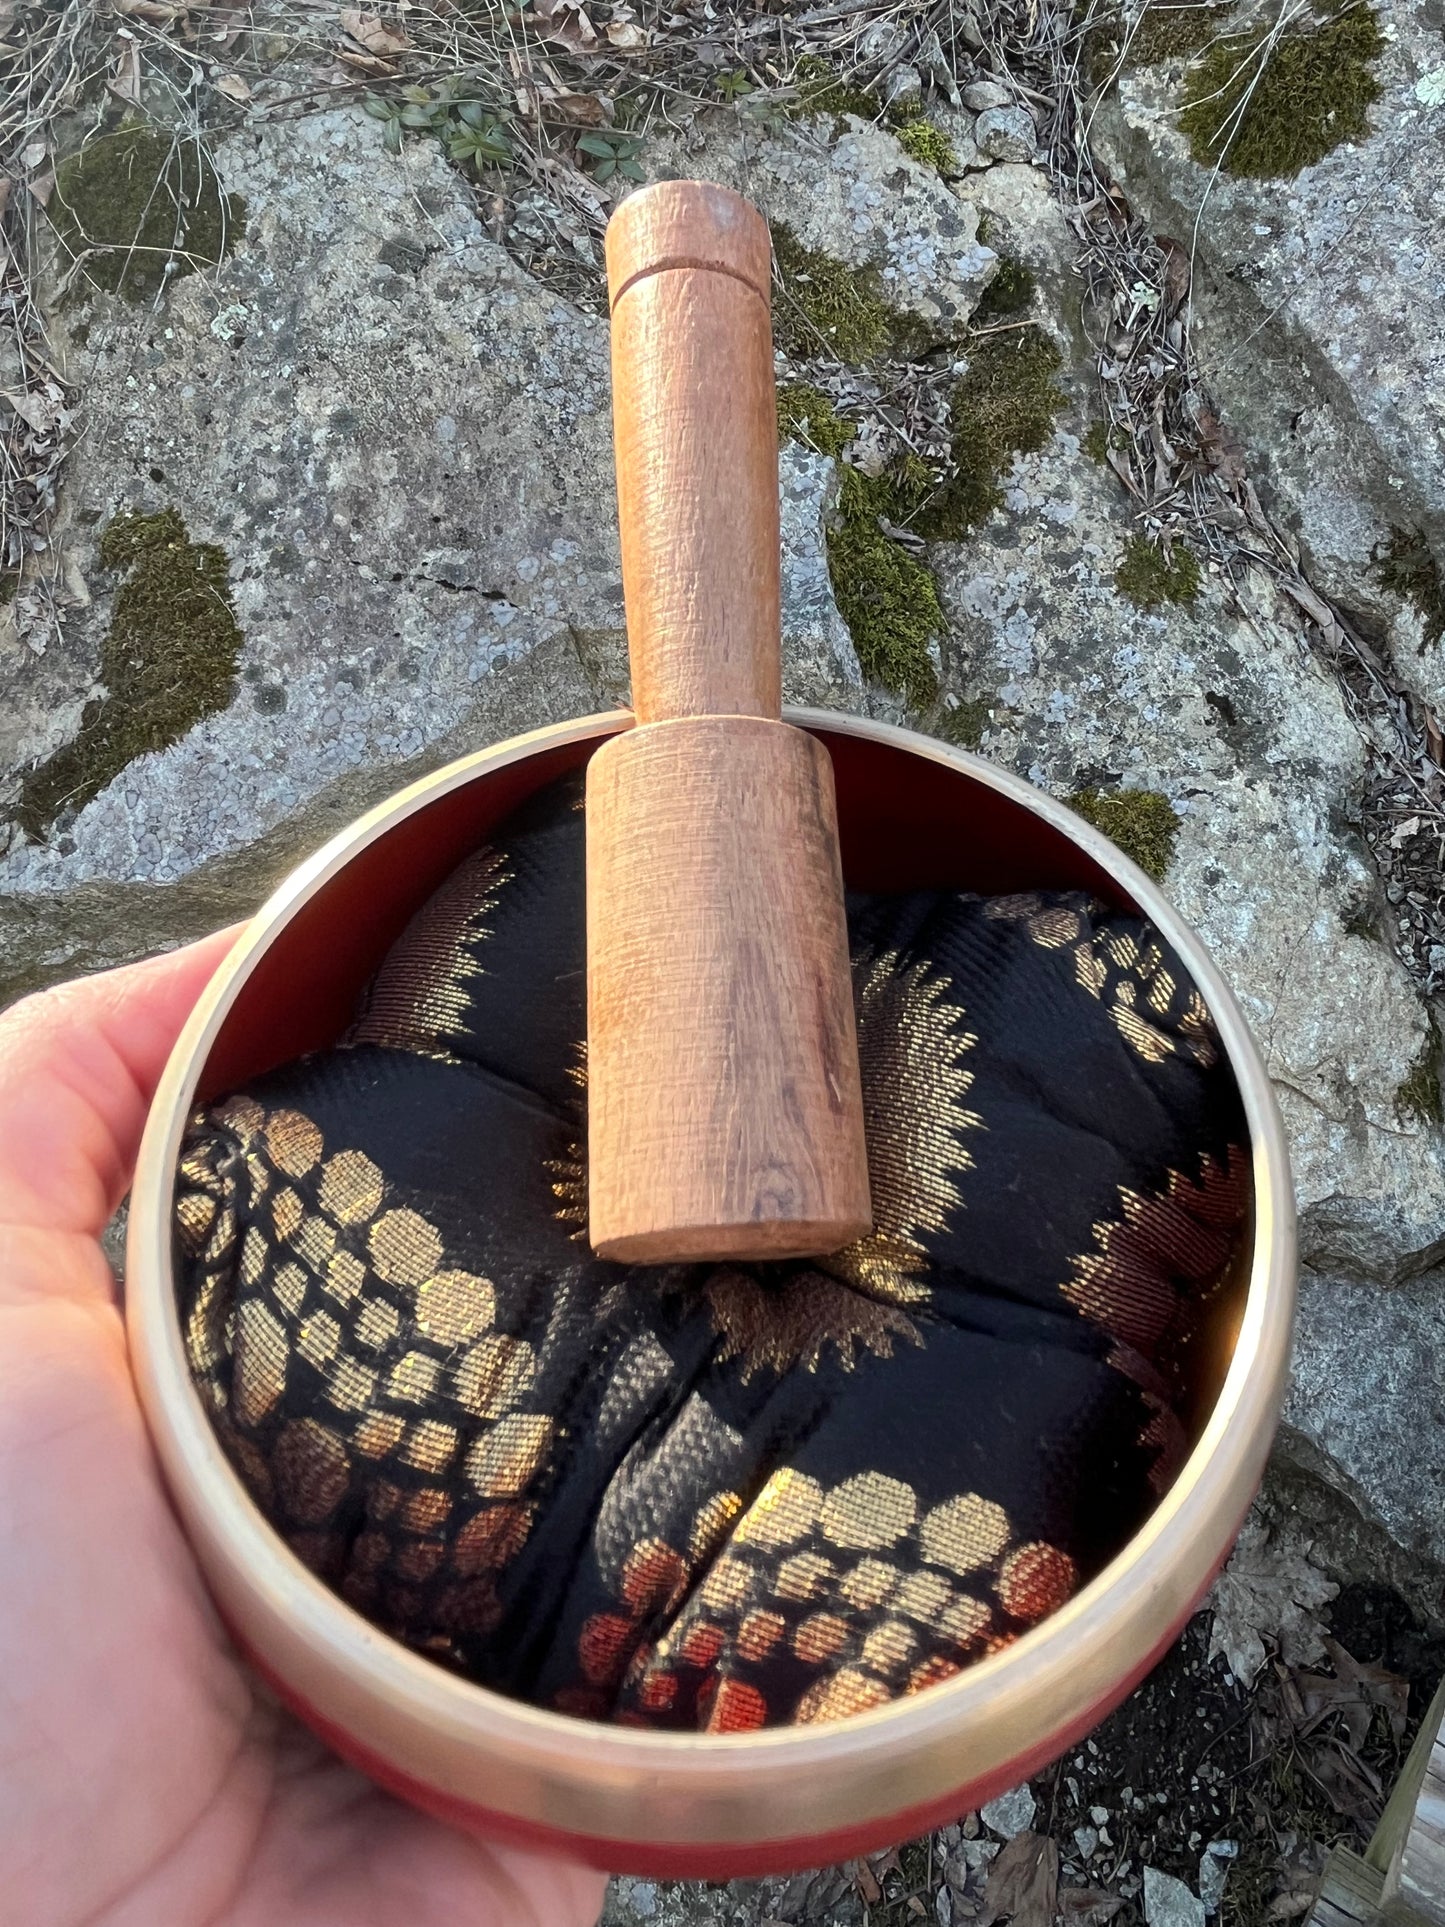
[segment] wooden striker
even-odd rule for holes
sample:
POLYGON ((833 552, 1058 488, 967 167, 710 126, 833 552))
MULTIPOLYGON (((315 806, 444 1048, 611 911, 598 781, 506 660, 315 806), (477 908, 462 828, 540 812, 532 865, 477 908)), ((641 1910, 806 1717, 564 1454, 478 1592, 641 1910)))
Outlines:
POLYGON ((669 181, 633 194, 613 216, 607 235, 619 520, 636 726, 599 749, 589 765, 587 796, 589 1235, 598 1254, 618 1260, 772 1259, 833 1251, 866 1233, 871 1216, 832 772, 827 752, 815 739, 781 721, 777 440, 770 318, 770 239, 762 216, 741 197, 711 184, 669 181))

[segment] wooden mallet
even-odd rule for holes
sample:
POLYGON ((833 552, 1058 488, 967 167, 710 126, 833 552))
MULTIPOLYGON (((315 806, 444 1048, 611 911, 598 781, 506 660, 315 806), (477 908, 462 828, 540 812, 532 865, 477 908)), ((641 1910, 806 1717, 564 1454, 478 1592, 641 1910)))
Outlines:
POLYGON ((760 213, 735 193, 707 183, 669 181, 635 193, 614 213, 605 238, 612 319, 613 402, 623 577, 636 724, 594 754, 587 779, 589 1237, 600 1256, 634 1262, 773 1259, 835 1251, 870 1229, 871 1213, 832 769, 824 747, 781 719, 780 572, 776 413, 770 319, 770 235, 760 213))

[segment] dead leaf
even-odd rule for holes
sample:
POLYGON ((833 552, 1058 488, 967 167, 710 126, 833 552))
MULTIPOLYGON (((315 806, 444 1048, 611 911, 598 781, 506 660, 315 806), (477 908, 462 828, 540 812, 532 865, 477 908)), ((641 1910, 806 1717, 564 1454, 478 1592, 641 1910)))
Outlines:
POLYGON ((542 103, 573 124, 585 126, 610 126, 610 116, 602 99, 595 95, 567 90, 543 89, 540 95, 542 103))
POLYGON ((137 17, 159 25, 171 25, 188 11, 184 0, 111 0, 114 11, 120 14, 137 17))
POLYGON ((217 91, 225 97, 236 103, 245 103, 252 99, 252 90, 247 82, 238 74, 227 74, 219 77, 213 83, 217 91))
POLYGON ((46 169, 43 173, 33 176, 26 184, 29 192, 38 205, 43 208, 47 206, 55 186, 55 174, 53 169, 46 169))
POLYGON ((18 416, 38 434, 45 434, 53 428, 61 411, 61 398, 38 392, 21 392, 5 392, 3 399, 18 416))
POLYGON ((1445 767, 1445 733, 1434 714, 1427 711, 1425 715, 1425 732, 1427 753, 1436 765, 1445 767))
MULTIPOLYGON (((1316 1730, 1330 1716, 1338 1716, 1350 1749, 1357 1753, 1365 1743, 1376 1707, 1385 1713, 1393 1736, 1398 1739, 1404 1731, 1408 1698, 1408 1681, 1382 1667, 1356 1661, 1337 1641, 1327 1638, 1322 1642, 1335 1671, 1333 1676, 1310 1672, 1296 1674, 1295 1682, 1303 1708, 1302 1734, 1316 1730)), ((1419 830, 1420 818, 1414 817, 1401 824, 1391 836, 1392 846, 1398 848, 1419 830)))
POLYGON ((597 31, 580 0, 534 0, 533 15, 543 36, 563 43, 575 53, 594 52, 598 45, 597 31))
POLYGON ((1123 1897, 1101 1889, 1064 1887, 1058 1893, 1058 1907, 1066 1927, 1104 1927, 1124 1905, 1123 1897))
POLYGON ((33 140, 21 152, 19 159, 22 168, 29 171, 41 165, 47 157, 49 151, 45 140, 33 140))
POLYGON ((343 31, 368 53, 383 58, 393 57, 409 51, 410 43, 405 31, 387 25, 379 16, 344 7, 340 13, 340 21, 343 31))
POLYGON ((106 82, 107 90, 126 103, 139 107, 141 103, 139 48, 133 41, 122 42, 118 54, 115 72, 106 82))
POLYGON ((1165 267, 1163 294, 1166 317, 1178 314, 1190 292, 1191 276, 1189 256, 1185 249, 1170 236, 1156 236, 1156 244, 1164 255, 1165 267))
POLYGON ((1006 1843, 991 1864, 976 1927, 992 1927, 995 1922, 1010 1918, 1017 1927, 1052 1927, 1056 1908, 1059 1860, 1058 1847, 1052 1839, 1025 1830, 1006 1843))
POLYGON ((0 176, 0 221, 2 221, 7 210, 14 183, 10 176, 0 176))
POLYGON ((875 1905, 882 1897, 882 1887, 864 1859, 854 1863, 853 1876, 855 1887, 867 1906, 875 1905))
MULTIPOLYGON (((363 51, 343 46, 337 49, 337 59, 347 67, 375 77, 393 77, 397 71, 394 63, 363 51)), ((346 75, 338 75, 337 79, 344 79, 346 75)))
POLYGON ((636 52, 645 49, 648 44, 648 37, 644 29, 634 22, 613 20, 606 28, 606 37, 614 49, 624 52, 636 52))
POLYGON ((1383 1787, 1378 1777, 1368 1765, 1336 1742, 1314 1742, 1301 1747, 1299 1756, 1311 1778, 1318 1784, 1337 1812, 1355 1822, 1363 1837, 1369 1838, 1378 1822, 1384 1805, 1383 1787))
POLYGON ((1296 1531, 1285 1530, 1275 1536, 1256 1518, 1248 1519, 1230 1559, 1208 1598, 1214 1614, 1208 1657, 1223 1654, 1236 1680, 1248 1687, 1264 1666, 1267 1639, 1291 1665, 1313 1662, 1323 1655, 1322 1628, 1313 1611, 1334 1597, 1338 1589, 1309 1558, 1313 1543, 1296 1531))

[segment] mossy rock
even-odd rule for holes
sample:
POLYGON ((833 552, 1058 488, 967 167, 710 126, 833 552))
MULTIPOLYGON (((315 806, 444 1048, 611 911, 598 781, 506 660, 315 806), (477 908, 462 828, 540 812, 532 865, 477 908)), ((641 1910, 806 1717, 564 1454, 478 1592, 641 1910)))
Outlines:
POLYGON ((1141 608, 1152 609, 1165 602, 1188 605, 1196 600, 1201 580, 1198 562, 1192 551, 1177 542, 1168 558, 1156 544, 1141 535, 1126 539, 1123 556, 1116 571, 1115 585, 1118 592, 1141 608))
POLYGON ((802 382, 784 383, 776 392, 779 440, 795 439, 805 443, 821 454, 838 459, 855 438, 857 425, 839 416, 831 399, 814 385, 802 382))
POLYGON ((959 173, 957 157, 951 141, 942 131, 925 117, 908 120, 896 129, 896 137, 904 152, 921 165, 930 167, 942 176, 948 177, 959 173))
POLYGON ((91 140, 59 163, 48 212, 64 248, 72 258, 87 254, 80 277, 137 300, 151 297, 170 279, 216 265, 232 251, 245 230, 245 206, 240 196, 224 195, 204 150, 196 143, 138 123, 91 140))
POLYGON ((907 358, 933 345, 923 320, 888 303, 878 271, 870 266, 854 267, 805 246, 783 225, 773 226, 773 246, 782 285, 782 299, 774 303, 773 320, 775 341, 794 362, 806 362, 827 354, 846 364, 864 366, 890 356, 907 358))
POLYGON ((1216 41, 1187 74, 1179 125, 1189 140, 1194 159, 1202 166, 1220 165, 1231 174, 1261 178, 1291 178, 1345 142, 1364 140, 1369 134, 1368 108, 1381 94, 1372 66, 1385 44, 1375 11, 1355 5, 1305 30, 1288 30, 1272 41, 1268 30, 1227 36, 1216 41))
POLYGON ((1051 436, 1055 418, 1067 405, 1067 399, 1053 382, 1062 360, 1056 344, 1043 328, 1032 323, 969 342, 967 370, 956 385, 950 403, 951 469, 911 525, 928 539, 959 539, 1004 502, 1001 480, 1015 453, 1030 453, 1044 446, 1051 436))
POLYGON ((839 521, 826 535, 830 573, 839 610, 847 624, 865 677, 904 697, 916 709, 925 708, 938 697, 937 678, 929 647, 944 632, 944 617, 932 571, 880 528, 879 517, 896 523, 900 506, 896 483, 891 476, 868 477, 846 466, 842 470, 839 521))
POLYGON ((1441 1084, 1441 1034, 1435 1013, 1427 1012, 1428 1026, 1427 1036, 1413 1068, 1396 1092, 1396 1110, 1401 1116, 1410 1118, 1423 1125, 1439 1127, 1445 1123, 1445 1100, 1441 1084))
POLYGON ((927 466, 911 457, 879 476, 867 476, 842 462, 842 455, 856 437, 856 423, 840 416, 828 396, 809 383, 787 383, 778 392, 779 437, 797 439, 840 462, 840 494, 837 514, 825 537, 833 591, 866 677, 924 709, 937 696, 937 680, 928 645, 943 632, 944 620, 932 572, 880 528, 880 518, 900 526, 936 478, 927 466))
POLYGON ((1026 265, 1012 256, 999 254, 996 274, 983 296, 973 316, 973 326, 980 328, 1001 321, 1015 318, 1027 312, 1032 305, 1037 291, 1036 277, 1026 265))
POLYGON ((850 114, 866 120, 876 120, 884 113, 881 101, 870 89, 841 74, 838 69, 821 56, 810 53, 802 56, 796 64, 793 80, 795 95, 790 112, 795 118, 829 114, 835 118, 850 114))
POLYGON ((116 596, 111 626, 102 648, 100 674, 109 694, 87 706, 76 738, 36 768, 24 781, 15 819, 27 834, 39 839, 63 812, 79 810, 137 757, 175 743, 203 718, 226 708, 235 694, 237 665, 243 639, 230 602, 227 558, 221 547, 192 541, 179 514, 168 509, 156 515, 125 514, 115 518, 101 535, 100 559, 103 566, 128 572, 116 596))
POLYGON ((1156 882, 1162 882, 1172 861, 1180 822, 1167 796, 1152 790, 1103 791, 1086 787, 1066 798, 1070 807, 1114 843, 1125 855, 1156 882))
POLYGON ((1425 632, 1420 645, 1421 649, 1445 636, 1445 594, 1438 564, 1424 535, 1417 530, 1393 527, 1384 545, 1377 548, 1372 559, 1373 572, 1384 585, 1412 603, 1423 620, 1425 632))

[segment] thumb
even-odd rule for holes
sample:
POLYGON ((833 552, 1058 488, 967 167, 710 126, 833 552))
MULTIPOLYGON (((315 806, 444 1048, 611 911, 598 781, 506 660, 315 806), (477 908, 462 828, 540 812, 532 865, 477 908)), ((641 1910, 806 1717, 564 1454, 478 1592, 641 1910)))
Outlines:
POLYGON ((173 1044, 201 991, 243 928, 238 925, 157 958, 61 985, 24 999, 0 1016, 0 1223, 99 1236, 129 1184, 149 1104, 173 1044))

